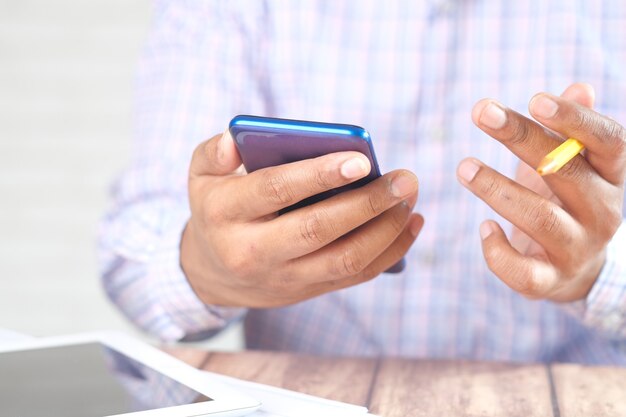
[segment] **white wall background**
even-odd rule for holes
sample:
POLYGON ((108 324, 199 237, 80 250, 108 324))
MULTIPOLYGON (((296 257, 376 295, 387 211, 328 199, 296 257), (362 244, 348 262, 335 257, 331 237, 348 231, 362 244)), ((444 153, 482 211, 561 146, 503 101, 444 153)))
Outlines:
MULTIPOLYGON (((134 330, 109 303, 100 287, 95 256, 95 227, 105 208, 109 184, 127 163, 130 138, 132 76, 142 42, 147 32, 150 15, 150 2, 146 0, 91 0, 87 1, 55 0, 0 0, 0 327, 40 336, 104 329, 134 330)), ((234 329, 210 344, 209 348, 232 349, 240 346, 240 330, 234 329)))

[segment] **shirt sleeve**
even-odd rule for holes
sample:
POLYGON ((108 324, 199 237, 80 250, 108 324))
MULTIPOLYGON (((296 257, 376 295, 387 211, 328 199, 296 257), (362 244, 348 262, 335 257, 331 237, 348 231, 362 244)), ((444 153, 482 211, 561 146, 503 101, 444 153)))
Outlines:
MULTIPOLYGON (((205 305, 196 295, 189 284, 180 265, 180 245, 181 235, 190 214, 185 206, 164 194, 157 195, 135 194, 137 200, 132 202, 121 202, 105 220, 102 225, 100 245, 103 284, 109 297, 129 319, 145 331, 167 341, 190 340, 207 337, 244 315, 245 309, 205 305)), ((139 171, 127 174, 125 179, 145 180, 147 173, 139 171)))
POLYGON ((619 340, 626 340, 626 257, 626 221, 622 221, 621 225, 607 248, 607 259, 599 277, 587 297, 582 318, 584 323, 605 333, 609 338, 619 340))
POLYGON ((109 297, 130 320, 146 331, 164 340, 196 339, 214 333, 245 313, 244 309, 203 305, 191 288, 180 266, 180 244, 181 234, 190 216, 187 191, 188 168, 194 148, 205 139, 223 131, 232 117, 240 113, 263 114, 266 110, 257 84, 263 79, 258 51, 246 47, 246 40, 258 38, 254 32, 259 17, 255 5, 249 5, 245 14, 231 9, 226 2, 162 1, 156 3, 153 13, 153 24, 138 66, 135 93, 134 133, 129 167, 116 182, 112 190, 112 204, 99 228, 98 246, 102 283, 109 297))

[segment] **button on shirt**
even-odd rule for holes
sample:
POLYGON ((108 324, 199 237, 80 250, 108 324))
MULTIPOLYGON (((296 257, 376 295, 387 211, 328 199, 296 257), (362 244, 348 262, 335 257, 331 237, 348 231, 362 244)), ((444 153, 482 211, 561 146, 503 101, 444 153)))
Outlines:
POLYGON ((486 268, 477 229, 483 219, 496 218, 509 232, 512 226, 457 183, 455 169, 460 159, 472 155, 512 178, 520 161, 505 147, 476 128, 470 118, 472 106, 480 98, 493 97, 525 115, 529 98, 538 91, 560 92, 574 81, 585 81, 596 87, 597 110, 625 124, 626 118, 626 6, 623 1, 540 1, 512 2, 503 0, 393 1, 204 1, 158 2, 155 7, 154 23, 139 66, 132 164, 114 186, 112 206, 100 229, 100 254, 104 287, 113 301, 135 324, 165 340, 204 338, 244 316, 247 345, 251 348, 288 350, 329 355, 391 355, 519 361, 567 361, 626 365, 626 227, 624 223, 609 245, 606 264, 586 300, 567 304, 528 300, 508 288, 486 268), (205 139, 224 130, 230 118, 241 113, 356 124, 370 131, 382 170, 411 169, 420 178, 420 195, 416 209, 427 219, 423 231, 407 256, 407 267, 401 275, 384 274, 369 282, 284 308, 251 310, 204 305, 190 288, 178 262, 181 233, 190 215, 186 184, 187 172, 193 149, 205 139))

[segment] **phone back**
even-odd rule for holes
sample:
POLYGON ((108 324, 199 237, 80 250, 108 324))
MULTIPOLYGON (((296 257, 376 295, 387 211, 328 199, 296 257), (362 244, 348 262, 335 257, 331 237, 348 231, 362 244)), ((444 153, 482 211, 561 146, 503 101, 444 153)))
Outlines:
POLYGON ((232 119, 229 126, 230 132, 235 142, 247 172, 253 172, 260 169, 318 157, 330 153, 345 151, 356 151, 362 153, 369 159, 372 169, 367 176, 351 184, 310 197, 284 211, 292 210, 324 199, 349 189, 357 188, 381 176, 373 149, 370 136, 366 130, 358 126, 306 121, 260 117, 256 116, 240 115, 232 119))

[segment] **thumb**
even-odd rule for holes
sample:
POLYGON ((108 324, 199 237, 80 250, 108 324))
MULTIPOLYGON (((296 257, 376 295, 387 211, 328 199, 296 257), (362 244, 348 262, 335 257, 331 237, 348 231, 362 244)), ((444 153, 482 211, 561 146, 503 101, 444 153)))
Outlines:
POLYGON ((242 163, 241 159, 237 150, 233 138, 227 129, 223 134, 215 136, 197 146, 193 154, 190 169, 190 175, 194 176, 211 175, 215 175, 219 176, 229 174, 236 170, 242 163))
POLYGON ((593 108, 595 100, 595 92, 593 88, 590 84, 584 83, 574 83, 565 89, 561 96, 561 97, 566 98, 572 100, 585 107, 593 108))

